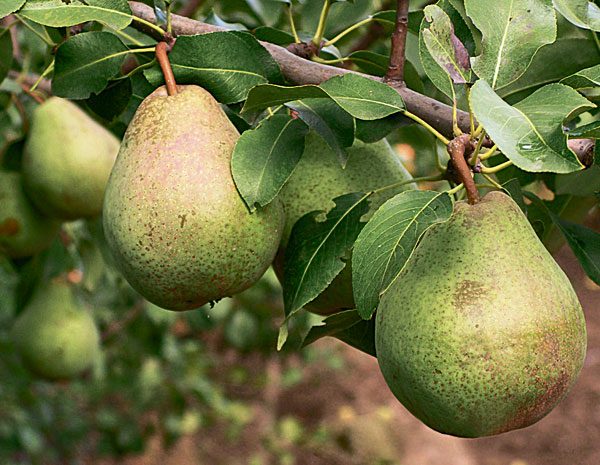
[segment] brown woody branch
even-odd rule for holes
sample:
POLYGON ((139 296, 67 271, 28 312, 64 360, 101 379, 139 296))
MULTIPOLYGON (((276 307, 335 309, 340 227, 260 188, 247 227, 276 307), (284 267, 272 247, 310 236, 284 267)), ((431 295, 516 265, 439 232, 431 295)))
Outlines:
POLYGON ((397 3, 395 28, 391 38, 391 43, 390 60, 387 72, 384 78, 384 82, 392 82, 404 85, 404 76, 405 56, 406 42, 408 30, 408 20, 409 0, 398 0, 397 3))
MULTIPOLYGON (((332 77, 356 72, 345 69, 322 64, 307 60, 297 56, 280 46, 265 42, 261 42, 278 63, 284 75, 289 82, 296 85, 313 84, 317 85, 332 77)), ((436 100, 421 94, 396 83, 389 83, 402 97, 408 110, 426 121, 441 132, 448 135, 452 135, 452 108, 436 100)), ((172 15, 172 30, 177 35, 190 35, 210 33, 225 30, 220 27, 207 24, 177 15, 172 15)), ((131 8, 134 15, 147 21, 155 22, 155 15, 152 8, 138 2, 129 2, 131 8)), ((458 116, 459 126, 467 132, 470 126, 468 113, 460 112, 458 116)), ((136 22, 131 25, 156 37, 156 31, 149 30, 136 22)), ((381 81, 381 78, 362 74, 362 76, 376 80, 381 81)))

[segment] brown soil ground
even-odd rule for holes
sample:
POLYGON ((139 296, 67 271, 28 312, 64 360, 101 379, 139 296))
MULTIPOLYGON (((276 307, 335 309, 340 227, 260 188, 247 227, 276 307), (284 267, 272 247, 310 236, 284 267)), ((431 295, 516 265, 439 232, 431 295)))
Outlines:
POLYGON ((251 389, 232 385, 230 395, 252 406, 253 422, 235 439, 229 439, 221 427, 205 428, 195 435, 183 438, 172 448, 163 451, 158 441, 154 442, 145 455, 118 462, 123 465, 381 465, 600 465, 600 289, 585 276, 569 251, 563 248, 557 259, 574 284, 585 311, 588 328, 588 352, 584 368, 576 385, 567 398, 545 418, 531 427, 491 438, 468 440, 442 435, 426 427, 405 410, 390 393, 379 371, 376 360, 331 339, 319 341, 315 344, 324 361, 302 364, 299 360, 285 361, 287 365, 296 363, 302 374, 302 382, 287 389, 281 382, 282 361, 277 357, 264 362, 269 382, 266 389, 251 389), (320 444, 314 440, 272 441, 276 426, 281 418, 296 418, 305 432, 313 432, 324 426, 330 435, 320 444), (340 357, 344 363, 341 369, 327 368, 326 359, 340 357))

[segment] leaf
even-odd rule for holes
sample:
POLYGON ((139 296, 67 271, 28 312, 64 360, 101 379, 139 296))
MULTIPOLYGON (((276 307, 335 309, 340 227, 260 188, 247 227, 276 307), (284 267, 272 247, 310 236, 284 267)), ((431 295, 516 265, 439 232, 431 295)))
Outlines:
POLYGON ((119 30, 128 26, 132 20, 131 11, 126 0, 85 0, 87 1, 74 0, 69 3, 65 3, 60 0, 29 0, 20 12, 23 17, 40 24, 55 27, 65 27, 92 21, 96 21, 119 30))
POLYGON ((376 120, 404 110, 405 106, 401 96, 395 90, 383 83, 351 73, 340 76, 336 76, 324 82, 320 86, 310 85, 291 87, 268 85, 259 85, 251 90, 244 106, 243 112, 256 111, 295 100, 301 100, 307 98, 330 98, 353 117, 365 120, 376 120))
MULTIPOLYGON (((437 62, 428 49, 425 39, 424 32, 429 23, 423 18, 419 31, 419 55, 421 63, 426 74, 434 85, 443 93, 452 100, 456 97, 452 79, 445 68, 437 62)), ((467 50, 468 53, 474 53, 474 39, 471 30, 458 10, 447 0, 440 0, 436 5, 447 15, 454 30, 454 34, 462 44, 468 45, 467 50)))
POLYGON ((355 137, 360 140, 367 143, 372 143, 381 140, 393 131, 401 127, 414 123, 413 121, 399 114, 395 114, 378 120, 369 121, 357 119, 355 121, 356 126, 355 137))
POLYGON ((127 107, 132 96, 132 83, 130 78, 126 78, 110 82, 108 86, 103 91, 98 94, 93 94, 87 99, 87 104, 92 110, 96 114, 110 122, 120 115, 127 107))
POLYGON ((355 124, 354 120, 351 116, 332 101, 327 99, 305 99, 288 103, 287 106, 295 111, 300 119, 306 123, 309 127, 317 132, 337 155, 343 167, 345 166, 348 156, 345 147, 351 147, 354 140, 355 124))
POLYGON ((1 19, 18 10, 24 4, 26 0, 3 0, 0 6, 0 19, 1 19))
POLYGON ((557 176, 555 182, 554 190, 557 195, 568 194, 579 196, 591 196, 600 191, 600 166, 596 165, 594 165, 582 171, 557 176))
POLYGON ((321 325, 311 327, 302 344, 303 348, 304 347, 324 337, 328 336, 335 337, 345 342, 355 348, 376 357, 375 343, 374 320, 366 321, 361 318, 355 310, 348 310, 327 317, 323 321, 321 325))
POLYGON ((560 82, 564 84, 574 88, 578 90, 596 87, 600 87, 600 64, 595 66, 581 70, 576 73, 561 80, 560 82))
POLYGON ((600 31, 600 7, 599 7, 591 1, 585 0, 553 0, 553 5, 568 21, 581 28, 590 29, 594 31, 600 31))
POLYGON ((530 172, 544 172, 567 173, 577 171, 583 167, 576 156, 567 146, 567 137, 562 130, 562 122, 568 116, 580 111, 594 107, 594 105, 574 90, 561 84, 552 84, 545 86, 514 106, 510 106, 495 93, 487 82, 480 80, 473 87, 471 93, 471 103, 476 117, 505 156, 511 160, 517 167, 530 172))
POLYGON ((445 193, 415 190, 403 192, 384 203, 376 212, 358 236, 352 253, 352 277, 355 301, 359 315, 364 319, 370 319, 378 306, 380 294, 388 287, 404 267, 423 233, 434 224, 443 222, 449 219, 453 209, 452 199, 445 193))
POLYGON ((551 43, 556 39, 556 16, 554 10, 548 1, 516 0, 498 2, 497 0, 465 0, 466 12, 473 21, 475 25, 483 34, 482 54, 472 59, 472 66, 475 73, 490 84, 493 89, 502 87, 518 79, 526 70, 535 54, 543 45, 551 43))
MULTIPOLYGON (((220 102, 228 104, 240 102, 246 98, 250 89, 258 85, 267 83, 269 75, 273 74, 273 67, 266 65, 265 55, 266 51, 253 37, 245 33, 230 31, 190 36, 182 36, 178 38, 169 56, 173 71, 177 82, 181 84, 196 84, 206 89, 220 102)), ((145 76, 152 84, 157 85, 165 81, 158 66, 145 71, 145 76)))
POLYGON ((129 52, 117 36, 108 32, 89 32, 76 35, 62 44, 56 53, 54 77, 52 81, 52 93, 58 96, 73 99, 86 99, 93 93, 100 93, 107 85, 109 80, 117 74, 126 56, 129 52))
POLYGON ((350 73, 340 76, 335 76, 324 82, 320 86, 336 103, 354 117, 365 120, 376 120, 398 112, 404 110, 405 106, 402 97, 393 89, 388 85, 354 74, 350 73))
POLYGON ((294 36, 288 32, 266 26, 261 26, 254 29, 254 36, 259 40, 268 42, 279 45, 287 45, 294 42, 294 36))
POLYGON ((0 82, 2 82, 6 77, 12 65, 13 57, 13 52, 12 41, 9 29, 0 28, 0 82))
POLYGON ((268 84, 261 84, 251 89, 241 112, 244 113, 263 110, 269 107, 280 105, 287 102, 309 98, 326 98, 327 94, 320 88, 314 85, 292 86, 284 86, 268 84))
POLYGON ((594 122, 581 126, 579 126, 569 131, 569 136, 572 138, 591 138, 600 139, 600 121, 594 121, 594 122))
POLYGON ((306 214, 295 223, 285 254, 285 262, 283 288, 285 313, 289 317, 315 298, 329 285, 345 266, 343 258, 351 247, 364 224, 360 219, 370 209, 367 200, 370 194, 350 193, 333 199, 336 206, 326 214, 325 219, 319 220, 322 212, 316 211, 306 214))
POLYGON ((519 182, 517 178, 513 178, 502 184, 503 189, 518 205, 524 214, 527 214, 527 207, 524 201, 523 197, 523 193, 519 182))
POLYGON ((425 44, 430 54, 436 62, 439 65, 446 71, 455 84, 463 84, 471 81, 470 58, 467 49, 455 34, 453 25, 450 18, 443 9, 436 5, 430 5, 425 8, 425 20, 430 24, 429 28, 423 29, 421 32, 425 44))
POLYGON ((593 66, 600 62, 600 53, 593 39, 590 34, 576 28, 567 23, 566 27, 559 27, 559 36, 556 42, 542 47, 534 57, 527 71, 516 81, 498 91, 500 96, 513 103, 521 100, 538 88, 549 83, 556 82, 583 69, 593 66))
POLYGON ((286 115, 275 115, 264 121, 255 129, 244 132, 240 137, 234 149, 231 162, 232 172, 236 185, 247 206, 252 212, 256 210, 256 205, 264 206, 271 202, 291 175, 301 157, 304 150, 304 138, 309 129, 302 120, 292 119, 286 115))
POLYGON ((584 270, 591 280, 600 286, 600 233, 581 225, 567 221, 562 219, 548 208, 543 201, 539 199, 536 195, 530 192, 525 192, 525 194, 530 200, 544 211, 558 228, 564 236, 584 270))

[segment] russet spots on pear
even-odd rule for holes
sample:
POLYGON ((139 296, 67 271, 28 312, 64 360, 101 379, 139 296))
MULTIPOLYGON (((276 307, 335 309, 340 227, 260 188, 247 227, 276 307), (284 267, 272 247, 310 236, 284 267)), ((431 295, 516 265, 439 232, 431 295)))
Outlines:
POLYGON ((487 436, 529 426, 543 417, 565 396, 574 383, 582 367, 586 349, 586 331, 582 309, 570 282, 539 240, 526 218, 512 199, 501 192, 492 192, 476 205, 458 202, 449 221, 432 227, 424 235, 407 265, 382 297, 377 311, 375 332, 378 361, 385 379, 393 393, 412 413, 429 426, 443 433, 466 437, 487 436))
POLYGON ((177 95, 168 96, 164 87, 158 88, 142 102, 128 128, 108 183, 104 202, 103 219, 106 237, 119 269, 134 288, 154 304, 171 310, 188 310, 242 291, 256 282, 272 262, 281 236, 284 218, 282 207, 278 200, 252 214, 248 211, 235 186, 230 169, 231 155, 239 134, 214 98, 199 86, 179 86, 177 95))

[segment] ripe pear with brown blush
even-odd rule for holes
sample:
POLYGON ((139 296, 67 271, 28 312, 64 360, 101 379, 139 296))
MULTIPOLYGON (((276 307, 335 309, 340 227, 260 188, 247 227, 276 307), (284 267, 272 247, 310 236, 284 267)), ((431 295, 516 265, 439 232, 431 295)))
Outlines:
MULTIPOLYGON (((402 164, 398 156, 388 142, 384 139, 375 143, 368 144, 358 141, 348 150, 348 160, 344 169, 341 165, 339 159, 323 138, 314 132, 309 132, 306 138, 304 153, 292 175, 280 192, 279 197, 283 202, 286 215, 285 227, 275 266, 278 277, 282 278, 284 252, 293 226, 300 217, 314 210, 330 211, 335 205, 332 199, 345 194, 355 192, 368 192, 384 186, 411 180, 411 176, 402 164)), ((346 266, 323 293, 305 307, 312 312, 325 315, 354 308, 350 260, 347 256, 346 266)), ((375 194, 371 198, 371 206, 366 218, 370 217, 384 202, 403 190, 413 188, 415 184, 409 184, 375 194)))
POLYGON ((99 354, 100 348, 99 335, 91 314, 74 296, 70 285, 66 282, 53 281, 38 289, 16 321, 12 331, 12 339, 18 352, 27 368, 40 377, 52 380, 65 380, 78 376, 91 367, 99 354))
POLYGON ((235 187, 230 168, 231 155, 239 134, 212 95, 199 86, 179 86, 176 95, 168 96, 165 87, 158 88, 142 102, 128 128, 108 183, 104 204, 103 221, 107 240, 119 268, 129 283, 149 301, 163 308, 174 310, 189 310, 245 290, 257 281, 272 262, 282 233, 284 216, 281 204, 275 201, 251 215, 235 187))
POLYGON ((382 297, 377 310, 375 332, 378 362, 388 386, 404 406, 427 425, 440 432, 461 437, 478 437, 498 434, 531 425, 549 413, 571 389, 582 367, 586 350, 586 329, 582 308, 568 279, 539 240, 527 219, 513 200, 502 192, 491 192, 475 205, 457 202, 450 220, 433 227, 426 232, 406 266, 382 297))
POLYGON ((119 149, 119 141, 114 135, 91 118, 76 105, 69 101, 58 97, 52 97, 34 110, 23 158, 23 175, 27 193, 38 208, 47 215, 66 220, 71 220, 98 216, 101 212, 105 187, 119 149))
POLYGON ((23 189, 21 173, 0 171, 0 253, 12 258, 21 258, 33 255, 47 248, 58 233, 60 226, 60 221, 46 217, 31 204, 23 189))

